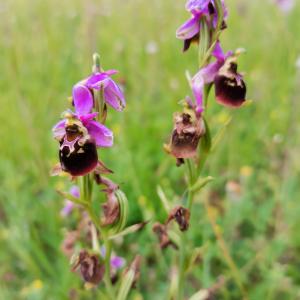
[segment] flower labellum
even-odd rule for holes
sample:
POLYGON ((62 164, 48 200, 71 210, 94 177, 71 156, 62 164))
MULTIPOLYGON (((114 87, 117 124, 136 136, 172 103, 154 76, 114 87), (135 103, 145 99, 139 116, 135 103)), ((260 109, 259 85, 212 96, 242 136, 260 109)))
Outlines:
POLYGON ((219 103, 227 106, 235 108, 239 107, 246 101, 245 96, 246 98, 246 86, 241 74, 237 73, 237 64, 235 58, 231 58, 226 61, 223 67, 219 70, 218 75, 214 78, 215 90, 216 98, 219 103))
POLYGON ((197 118, 190 113, 176 113, 174 116, 174 121, 175 125, 173 131, 169 147, 170 149, 170 153, 178 159, 191 158, 195 157, 197 153, 197 148, 200 138, 205 132, 205 126, 202 118, 197 118))
POLYGON ((91 139, 89 135, 84 135, 82 132, 82 127, 75 123, 65 127, 66 133, 64 137, 60 142, 59 158, 61 164, 62 170, 69 173, 73 176, 82 176, 90 172, 96 168, 98 161, 98 156, 95 141, 91 139))

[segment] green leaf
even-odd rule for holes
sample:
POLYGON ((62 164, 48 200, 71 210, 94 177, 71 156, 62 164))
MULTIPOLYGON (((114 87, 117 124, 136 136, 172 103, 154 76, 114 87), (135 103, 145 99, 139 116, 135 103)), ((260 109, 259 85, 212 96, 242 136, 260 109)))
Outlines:
POLYGON ((225 133, 228 126, 231 122, 232 121, 232 117, 230 116, 225 122, 224 124, 213 139, 211 149, 212 152, 218 144, 222 139, 225 133))
POLYGON ((85 206, 89 203, 84 201, 83 201, 75 197, 69 193, 61 191, 62 190, 57 190, 57 193, 64 197, 64 198, 69 200, 76 204, 80 205, 85 206))
POLYGON ((203 178, 199 177, 195 184, 191 187, 190 186, 190 191, 195 193, 196 192, 200 191, 203 188, 210 182, 214 180, 215 179, 211 176, 210 176, 203 178))
POLYGON ((209 299, 210 294, 209 291, 210 290, 204 289, 201 290, 196 293, 190 298, 188 299, 191 300, 205 300, 209 299))
POLYGON ((148 222, 147 220, 147 222, 143 222, 135 224, 116 234, 109 237, 110 241, 111 240, 127 235, 138 231, 142 229, 148 222))

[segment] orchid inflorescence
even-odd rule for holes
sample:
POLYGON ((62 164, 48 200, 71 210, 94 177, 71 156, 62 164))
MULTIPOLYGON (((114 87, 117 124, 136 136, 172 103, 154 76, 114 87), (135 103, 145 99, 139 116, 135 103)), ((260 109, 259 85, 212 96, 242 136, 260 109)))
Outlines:
POLYGON ((106 289, 106 296, 110 299, 114 299, 117 295, 119 299, 126 299, 130 289, 125 290, 121 287, 133 285, 139 272, 140 259, 138 255, 122 276, 119 294, 117 294, 113 285, 116 280, 118 270, 124 266, 125 260, 121 257, 114 255, 112 251, 112 241, 116 238, 141 229, 145 223, 136 224, 125 229, 128 213, 128 202, 126 196, 120 189, 118 185, 102 175, 113 173, 99 158, 98 148, 113 147, 113 132, 104 125, 105 124, 109 106, 118 111, 122 111, 126 104, 124 95, 122 90, 110 76, 117 74, 116 70, 103 71, 100 66, 100 58, 98 54, 94 54, 93 73, 73 86, 71 102, 72 108, 63 113, 62 118, 53 128, 53 136, 59 143, 59 162, 52 170, 52 175, 64 174, 68 175, 72 181, 78 184, 72 186, 69 192, 58 191, 65 199, 65 205, 61 212, 63 219, 69 216, 76 207, 80 213, 80 219, 76 230, 68 231, 62 245, 62 250, 71 259, 73 272, 78 270, 88 287, 94 287, 104 280, 106 289), (96 200, 93 194, 93 184, 105 187, 101 190, 107 202, 102 202, 101 213, 96 213, 93 204, 96 200), (91 244, 91 249, 77 249, 78 244, 91 244), (134 276, 127 277, 128 270, 133 270, 134 276))
MULTIPOLYGON (((121 112, 126 106, 123 91, 112 78, 117 70, 101 70, 99 57, 96 53, 94 57, 93 73, 73 86, 72 94, 72 108, 63 113, 62 118, 53 128, 53 136, 59 143, 59 163, 53 169, 53 175, 67 174, 73 182, 77 182, 79 186, 73 186, 69 192, 58 191, 65 199, 65 206, 60 213, 63 218, 69 217, 75 208, 80 211, 81 220, 75 230, 67 232, 62 248, 65 254, 72 259, 72 271, 79 271, 86 284, 93 287, 104 281, 106 289, 106 298, 111 299, 125 300, 138 278, 141 259, 138 255, 123 273, 117 293, 114 285, 118 271, 125 264, 125 260, 112 253, 112 241, 116 238, 141 229, 146 223, 144 222, 125 228, 128 214, 128 203, 126 197, 117 184, 104 176, 113 172, 99 159, 98 148, 113 147, 113 133, 105 124, 109 107, 121 112), (101 213, 95 213, 93 189, 94 184, 101 185, 105 201, 101 203, 101 213), (76 249, 76 243, 84 236, 83 244, 89 243, 93 249, 76 249)), ((195 43, 198 47, 198 70, 194 76, 187 75, 192 97, 188 96, 181 102, 183 110, 174 114, 174 124, 169 144, 165 146, 165 150, 176 159, 177 166, 187 165, 187 185, 182 202, 168 208, 168 217, 164 223, 154 223, 153 230, 159 240, 160 247, 164 249, 171 247, 179 252, 179 264, 176 269, 175 283, 171 282, 170 299, 185 300, 185 289, 186 275, 195 258, 193 247, 189 248, 186 233, 192 225, 192 209, 195 196, 213 178, 201 176, 208 155, 211 151, 212 143, 207 115, 209 94, 213 86, 217 103, 232 108, 238 108, 246 102, 246 86, 242 74, 237 71, 237 59, 242 50, 224 52, 221 46, 220 38, 221 32, 227 28, 226 22, 228 13, 224 0, 187 0, 186 9, 191 15, 190 19, 177 29, 176 37, 184 42, 183 51, 187 51, 195 43)))
POLYGON ((162 250, 170 246, 179 251, 179 263, 176 269, 175 284, 171 282, 170 299, 176 299, 181 300, 185 299, 186 275, 188 271, 188 266, 193 264, 188 256, 193 254, 193 247, 189 247, 186 232, 192 225, 192 211, 195 195, 213 178, 209 176, 203 178, 201 175, 207 158, 213 145, 207 115, 209 94, 213 86, 215 91, 215 98, 218 104, 231 108, 241 107, 246 101, 246 86, 242 74, 237 72, 237 58, 244 50, 240 50, 224 52, 221 46, 220 35, 227 27, 228 12, 224 0, 188 0, 185 7, 191 16, 176 32, 176 37, 184 42, 183 51, 186 52, 195 43, 198 47, 198 71, 193 77, 187 72, 187 77, 191 90, 192 97, 188 96, 180 102, 183 106, 183 111, 174 113, 174 125, 169 144, 164 146, 167 153, 176 158, 177 166, 186 165, 187 169, 186 175, 187 187, 182 198, 182 203, 177 203, 175 207, 169 211, 169 215, 164 224, 156 223, 153 227, 153 231, 157 234, 162 250), (178 224, 177 229, 172 227, 172 220, 178 224))

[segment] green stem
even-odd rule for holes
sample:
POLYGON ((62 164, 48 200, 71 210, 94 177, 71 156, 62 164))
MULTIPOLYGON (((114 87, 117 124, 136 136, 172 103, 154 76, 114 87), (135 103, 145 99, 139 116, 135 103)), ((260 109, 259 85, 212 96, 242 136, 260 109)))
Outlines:
POLYGON ((180 243, 180 247, 179 252, 180 250, 179 259, 179 266, 178 285, 178 300, 183 300, 184 298, 184 290, 185 274, 185 270, 186 252, 186 238, 184 232, 182 232, 181 235, 180 243))
MULTIPOLYGON (((97 234, 96 227, 99 231, 102 239, 106 250, 104 259, 105 269, 104 280, 107 294, 111 300, 115 299, 115 295, 110 276, 110 264, 112 248, 112 244, 109 238, 108 234, 100 225, 99 218, 94 212, 92 205, 93 178, 91 173, 82 177, 80 183, 80 196, 86 210, 95 227, 92 228, 93 248, 96 251, 100 254, 100 249, 97 234)), ((103 89, 94 91, 95 99, 95 110, 99 113, 97 117, 98 120, 101 121, 105 120, 104 110, 103 89)), ((93 73, 101 72, 100 60, 100 56, 97 54, 93 54, 93 73)))
MULTIPOLYGON (((186 237, 185 232, 181 232, 180 238, 180 242, 179 251, 180 251, 179 258, 179 265, 178 286, 178 300, 183 300, 184 298, 184 292, 185 274, 186 268, 187 250, 186 252, 187 245, 187 241, 186 237)), ((196 179, 195 178, 193 170, 193 161, 191 160, 187 160, 187 167, 188 187, 190 187, 194 185, 196 179)), ((193 201, 194 192, 189 189, 188 190, 187 205, 187 207, 191 212, 193 201)))
MULTIPOLYGON (((94 212, 92 206, 92 179, 87 175, 82 177, 81 186, 81 195, 82 199, 86 202, 85 208, 89 215, 94 225, 99 231, 103 240, 105 247, 106 252, 105 253, 105 260, 104 258, 105 268, 104 281, 107 293, 109 296, 109 298, 113 300, 115 296, 110 276, 110 262, 112 249, 112 245, 108 238, 107 233, 101 227, 97 216, 94 212)), ((93 240, 94 250, 98 251, 98 244, 95 239, 98 237, 93 236, 93 240)))
POLYGON ((110 273, 111 265, 110 263, 111 259, 112 247, 112 243, 109 239, 106 233, 103 233, 102 237, 104 242, 105 248, 105 260, 104 258, 105 268, 104 280, 106 287, 107 291, 109 295, 112 299, 116 299, 115 298, 114 290, 112 285, 110 273))

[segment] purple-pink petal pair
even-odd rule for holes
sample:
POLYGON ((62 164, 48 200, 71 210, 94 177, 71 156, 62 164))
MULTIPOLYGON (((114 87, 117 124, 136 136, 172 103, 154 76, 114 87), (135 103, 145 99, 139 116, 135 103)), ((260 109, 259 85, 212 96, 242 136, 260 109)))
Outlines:
MULTIPOLYGON (((125 99, 123 93, 116 83, 109 76, 118 72, 114 70, 110 70, 105 72, 93 74, 85 80, 78 83, 74 86, 72 94, 73 98, 73 102, 75 110, 74 117, 81 121, 82 125, 86 128, 88 132, 95 141, 97 147, 111 147, 113 144, 113 134, 111 130, 95 120, 95 117, 99 114, 96 112, 92 112, 94 105, 93 89, 98 90, 103 89, 103 96, 105 102, 116 110, 122 111, 125 106, 125 99)), ((55 138, 61 138, 65 133, 65 128, 66 120, 64 119, 54 126, 53 130, 55 138)))

